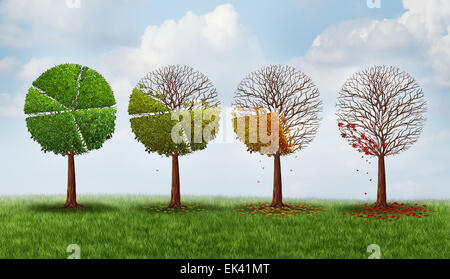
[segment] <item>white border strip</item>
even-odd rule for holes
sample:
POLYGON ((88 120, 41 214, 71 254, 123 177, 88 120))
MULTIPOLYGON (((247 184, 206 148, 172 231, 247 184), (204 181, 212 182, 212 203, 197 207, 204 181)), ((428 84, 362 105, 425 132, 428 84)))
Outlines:
POLYGON ((173 112, 171 111, 167 111, 169 112, 162 112, 148 113, 136 114, 130 115, 130 119, 145 117, 151 116, 162 115, 168 114, 173 112))
POLYGON ((72 103, 72 106, 76 106, 77 105, 80 92, 81 82, 80 83, 81 79, 81 78, 83 71, 85 67, 83 65, 80 70, 80 72, 77 79, 77 92, 75 98, 72 103))
POLYGON ((40 93, 54 102, 59 105, 66 109, 68 109, 67 107, 62 104, 52 97, 48 95, 42 90, 33 85, 31 87, 40 93))
POLYGON ((111 109, 118 109, 114 106, 110 106, 112 107, 91 108, 84 109, 68 110, 60 111, 46 112, 34 113, 26 114, 27 119, 28 118, 33 117, 45 116, 58 114, 63 113, 75 112, 82 111, 96 110, 111 109))
POLYGON ((86 153, 87 152, 88 152, 87 146, 82 133, 78 124, 74 115, 73 114, 71 115, 73 119, 77 129, 79 135, 82 142, 83 147, 86 153))

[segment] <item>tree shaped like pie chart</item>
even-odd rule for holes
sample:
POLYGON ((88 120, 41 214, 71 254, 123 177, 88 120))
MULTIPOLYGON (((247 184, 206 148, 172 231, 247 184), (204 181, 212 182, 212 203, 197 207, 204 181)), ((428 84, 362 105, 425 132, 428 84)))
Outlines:
POLYGON ((76 201, 74 156, 86 153, 93 150, 100 149, 105 141, 112 137, 115 127, 116 109, 113 107, 116 103, 112 89, 103 77, 94 70, 87 67, 75 64, 63 64, 49 69, 34 81, 29 89, 25 102, 24 111, 27 116, 26 123, 32 139, 39 143, 43 152, 52 152, 58 155, 68 156, 68 187, 66 204, 62 208, 72 208, 76 209, 82 207, 76 201))
POLYGON ((188 66, 173 65, 160 68, 146 75, 133 90, 131 95, 128 109, 132 130, 137 140, 143 144, 149 153, 153 152, 172 158, 172 189, 169 207, 179 209, 183 207, 180 200, 180 185, 178 157, 186 155, 206 148, 210 140, 214 139, 218 131, 219 111, 216 89, 211 81, 201 73, 188 66))

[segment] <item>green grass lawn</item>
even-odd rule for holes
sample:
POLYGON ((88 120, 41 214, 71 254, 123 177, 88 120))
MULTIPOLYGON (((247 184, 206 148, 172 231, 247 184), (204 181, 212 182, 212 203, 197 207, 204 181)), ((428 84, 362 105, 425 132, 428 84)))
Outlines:
POLYGON ((306 204, 327 209, 315 215, 299 214, 281 220, 269 218, 262 214, 254 216, 243 215, 233 211, 242 208, 241 204, 260 202, 260 199, 241 199, 184 197, 183 202, 200 205, 189 212, 183 213, 167 211, 158 206, 168 204, 168 197, 128 196, 80 196, 77 201, 89 207, 86 211, 58 210, 50 207, 64 204, 64 197, 0 197, 0 258, 67 258, 66 248, 72 243, 81 246, 81 257, 85 259, 124 258, 177 258, 256 258, 341 258, 364 259, 368 257, 367 246, 375 243, 381 247, 381 258, 450 258, 450 202, 423 202, 436 212, 425 218, 419 219, 406 216, 392 222, 386 220, 364 219, 343 214, 355 209, 360 202, 347 202, 314 200, 306 201, 288 200, 289 203, 306 204))

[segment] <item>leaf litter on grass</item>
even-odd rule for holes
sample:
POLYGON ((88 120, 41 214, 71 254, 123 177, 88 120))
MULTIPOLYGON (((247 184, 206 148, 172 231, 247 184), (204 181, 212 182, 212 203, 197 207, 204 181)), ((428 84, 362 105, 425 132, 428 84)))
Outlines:
POLYGON ((185 203, 181 209, 172 208, 168 208, 168 206, 166 205, 146 206, 144 206, 144 208, 152 212, 169 214, 198 213, 204 212, 208 212, 208 210, 200 203, 185 203))
POLYGON ((233 212, 239 213, 241 215, 255 216, 260 215, 265 215, 266 218, 279 219, 280 220, 292 217, 298 215, 303 215, 310 216, 318 214, 327 210, 321 207, 315 207, 311 205, 299 204, 301 205, 285 203, 285 206, 280 208, 272 207, 270 203, 258 202, 260 203, 241 204, 242 208, 233 210, 233 212))
POLYGON ((392 202, 394 203, 388 203, 389 208, 376 207, 367 203, 357 206, 358 209, 352 211, 348 213, 344 213, 345 216, 347 214, 355 216, 359 218, 363 218, 383 220, 388 220, 389 222, 400 219, 401 217, 406 216, 417 218, 422 218, 430 216, 434 212, 438 212, 427 208, 427 205, 423 204, 422 205, 415 203, 416 204, 392 202))

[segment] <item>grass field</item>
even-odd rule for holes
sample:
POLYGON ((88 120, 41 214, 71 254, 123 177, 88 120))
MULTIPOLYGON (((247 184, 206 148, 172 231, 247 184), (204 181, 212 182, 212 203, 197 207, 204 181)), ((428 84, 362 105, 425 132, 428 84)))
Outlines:
POLYGON ((79 203, 91 207, 84 211, 56 210, 50 207, 64 204, 64 197, 0 197, 0 258, 68 258, 67 248, 71 243, 81 246, 81 258, 87 259, 112 258, 177 258, 256 258, 342 258, 363 259, 368 258, 367 245, 378 244, 381 250, 381 258, 450 258, 450 202, 421 201, 437 212, 423 219, 406 217, 390 222, 386 220, 363 219, 343 214, 355 209, 359 202, 345 202, 313 200, 309 201, 287 201, 296 204, 306 204, 327 209, 316 214, 295 215, 282 220, 269 218, 262 214, 247 216, 235 211, 242 208, 241 204, 261 202, 261 199, 241 199, 184 197, 182 202, 198 204, 193 210, 183 213, 166 211, 160 207, 167 204, 168 197, 128 196, 80 196, 79 203))

